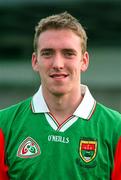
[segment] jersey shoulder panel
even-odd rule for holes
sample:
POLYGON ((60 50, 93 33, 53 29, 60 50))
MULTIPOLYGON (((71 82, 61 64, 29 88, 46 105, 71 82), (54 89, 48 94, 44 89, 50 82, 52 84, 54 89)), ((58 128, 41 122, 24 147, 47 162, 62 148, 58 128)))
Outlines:
POLYGON ((109 119, 111 124, 111 122, 117 124, 119 124, 117 123, 121 124, 121 114, 117 111, 107 107, 99 103, 97 103, 96 112, 98 115, 101 115, 99 116, 105 118, 105 121, 109 121, 109 119))
POLYGON ((96 111, 95 112, 95 116, 98 120, 98 122, 100 126, 107 135, 108 136, 109 134, 111 139, 111 136, 116 140, 113 142, 117 143, 117 142, 121 136, 121 115, 120 113, 105 106, 101 104, 97 103, 96 111))
POLYGON ((8 130, 12 124, 16 116, 20 113, 24 112, 28 110, 30 110, 31 98, 29 98, 25 100, 20 102, 17 104, 11 106, 7 108, 0 110, 0 127, 4 133, 4 131, 8 131, 8 130))

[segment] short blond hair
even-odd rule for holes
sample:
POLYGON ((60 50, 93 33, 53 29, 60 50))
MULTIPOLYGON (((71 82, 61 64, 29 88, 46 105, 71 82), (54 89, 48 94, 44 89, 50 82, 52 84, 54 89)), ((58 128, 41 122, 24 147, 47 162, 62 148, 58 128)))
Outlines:
POLYGON ((84 53, 86 51, 87 47, 87 36, 85 31, 83 27, 75 17, 74 17, 70 14, 66 12, 62 12, 64 13, 57 14, 50 16, 47 17, 40 20, 38 24, 35 28, 35 32, 33 45, 34 47, 34 51, 37 52, 38 44, 38 39, 41 33, 47 30, 52 29, 69 29, 71 30, 80 37, 81 41, 82 53, 84 53))

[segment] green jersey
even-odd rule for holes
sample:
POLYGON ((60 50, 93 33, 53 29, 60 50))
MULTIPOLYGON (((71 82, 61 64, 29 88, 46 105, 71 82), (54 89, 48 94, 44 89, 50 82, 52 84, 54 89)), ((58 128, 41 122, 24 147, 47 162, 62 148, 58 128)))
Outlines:
POLYGON ((51 113, 48 108, 43 97, 41 87, 37 93, 33 97, 8 108, 0 111, 0 133, 4 139, 1 147, 5 147, 2 152, 2 156, 6 159, 4 164, 2 160, 2 163, 0 170, 4 172, 0 174, 0 179, 6 180, 2 174, 8 174, 10 180, 106 180, 115 179, 121 177, 121 156, 119 152, 121 152, 121 115, 117 112, 110 109, 96 102, 90 93, 87 87, 83 86, 82 88, 84 96, 82 101, 75 111, 72 116, 67 119, 60 125, 54 116, 51 113))

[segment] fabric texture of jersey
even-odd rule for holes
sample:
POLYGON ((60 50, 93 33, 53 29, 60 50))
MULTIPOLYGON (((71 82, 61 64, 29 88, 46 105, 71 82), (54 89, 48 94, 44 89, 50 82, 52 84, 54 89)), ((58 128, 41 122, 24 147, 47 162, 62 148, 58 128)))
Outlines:
MULTIPOLYGON (((110 109, 96 102, 91 95, 87 87, 82 86, 84 97, 81 103, 71 117, 65 120, 63 124, 59 124, 56 119, 49 111, 43 97, 41 87, 39 90, 33 97, 8 108, 0 111, 0 132, 2 136, 0 134, 0 144, 3 137, 2 146, 3 150, 1 155, 7 157, 1 168, 8 170, 8 174, 11 180, 22 180, 20 179, 29 180, 76 180, 118 180, 115 178, 121 178, 121 154, 120 156, 121 148, 121 115, 117 112, 110 109), (5 154, 4 151, 4 146, 5 148, 5 154)), ((5 179, 1 174, 1 180, 7 180, 7 176, 5 179)))

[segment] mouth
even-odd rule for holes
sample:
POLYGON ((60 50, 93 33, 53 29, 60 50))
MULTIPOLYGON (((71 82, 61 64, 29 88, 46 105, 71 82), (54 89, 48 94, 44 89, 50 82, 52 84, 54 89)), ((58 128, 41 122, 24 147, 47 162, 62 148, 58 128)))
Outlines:
POLYGON ((68 77, 70 75, 63 73, 54 73, 50 75, 51 78, 60 79, 68 77))

